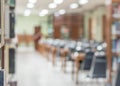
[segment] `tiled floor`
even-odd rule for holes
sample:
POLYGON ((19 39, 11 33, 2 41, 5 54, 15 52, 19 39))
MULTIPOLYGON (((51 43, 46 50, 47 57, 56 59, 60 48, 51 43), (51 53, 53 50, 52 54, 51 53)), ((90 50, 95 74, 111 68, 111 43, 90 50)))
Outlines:
MULTIPOLYGON (((70 72, 66 74, 65 74, 62 72, 60 64, 58 63, 56 67, 53 67, 50 61, 49 63, 44 57, 40 56, 40 54, 31 49, 19 49, 16 56, 17 57, 16 60, 16 69, 17 73, 16 74, 16 78, 18 81, 18 86, 76 86, 75 82, 71 79, 71 77, 70 72)), ((80 84, 77 86, 105 86, 104 83, 104 81, 102 80, 97 81, 89 79, 84 77, 84 74, 81 73, 80 84)), ((70 71, 70 68, 68 68, 68 71, 70 71)), ((71 65, 69 64, 68 64, 69 66, 71 65)))

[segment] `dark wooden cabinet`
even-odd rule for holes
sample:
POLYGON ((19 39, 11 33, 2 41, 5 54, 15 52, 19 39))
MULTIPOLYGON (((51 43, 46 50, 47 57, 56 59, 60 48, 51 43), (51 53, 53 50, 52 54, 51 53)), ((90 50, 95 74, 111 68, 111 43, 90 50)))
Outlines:
POLYGON ((64 15, 55 17, 55 15, 53 20, 54 32, 54 36, 53 34, 54 38, 61 38, 62 33, 61 35, 61 29, 64 24, 69 30, 69 38, 72 39, 76 40, 80 38, 83 34, 83 22, 84 18, 83 15, 77 14, 66 14, 64 15))
POLYGON ((83 16, 79 14, 72 14, 71 19, 72 23, 71 24, 70 30, 71 30, 70 34, 70 38, 74 39, 75 40, 80 39, 82 35, 82 33, 81 33, 83 30, 83 16), (81 29, 81 30, 80 31, 80 29, 81 29))
POLYGON ((64 17, 62 16, 54 16, 53 23, 54 33, 53 34, 54 38, 61 38, 61 28, 64 23, 64 17))

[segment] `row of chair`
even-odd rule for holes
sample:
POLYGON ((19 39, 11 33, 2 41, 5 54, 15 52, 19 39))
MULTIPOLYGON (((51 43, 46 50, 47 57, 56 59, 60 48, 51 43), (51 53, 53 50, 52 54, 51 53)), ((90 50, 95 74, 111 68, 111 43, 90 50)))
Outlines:
POLYGON ((106 58, 106 48, 107 46, 105 42, 100 42, 84 40, 77 41, 69 40, 52 39, 46 39, 48 40, 43 40, 40 44, 40 46, 44 47, 44 49, 40 50, 45 57, 47 57, 47 60, 49 60, 51 59, 50 56, 52 57, 52 63, 54 67, 56 63, 56 58, 59 57, 60 57, 62 64, 62 68, 65 73, 66 71, 67 61, 71 61, 72 63, 72 76, 74 80, 74 75, 76 78, 76 84, 78 84, 79 80, 79 70, 88 71, 89 71, 89 73, 87 77, 94 78, 106 78, 107 63, 106 58))

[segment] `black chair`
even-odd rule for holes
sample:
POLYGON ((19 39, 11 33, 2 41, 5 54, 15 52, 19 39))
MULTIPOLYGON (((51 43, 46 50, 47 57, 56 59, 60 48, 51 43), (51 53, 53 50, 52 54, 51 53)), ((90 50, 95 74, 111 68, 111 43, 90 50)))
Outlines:
POLYGON ((106 57, 106 56, 104 51, 97 51, 95 54, 92 64, 91 71, 90 70, 91 74, 90 72, 90 77, 95 78, 106 78, 107 62, 106 57))
POLYGON ((119 68, 116 79, 115 84, 115 86, 120 86, 120 68, 119 68))
POLYGON ((91 68, 92 63, 94 55, 94 50, 98 45, 98 43, 96 41, 92 40, 88 41, 85 42, 87 43, 83 42, 84 50, 86 55, 82 65, 82 70, 90 70, 91 68))
POLYGON ((90 70, 91 68, 93 58, 94 54, 95 53, 91 50, 90 46, 88 49, 87 47, 85 54, 86 52, 86 55, 82 65, 82 70, 90 70))
POLYGON ((4 71, 0 70, 0 86, 6 86, 4 85, 5 81, 4 82, 5 78, 4 80, 5 75, 4 77, 4 71))

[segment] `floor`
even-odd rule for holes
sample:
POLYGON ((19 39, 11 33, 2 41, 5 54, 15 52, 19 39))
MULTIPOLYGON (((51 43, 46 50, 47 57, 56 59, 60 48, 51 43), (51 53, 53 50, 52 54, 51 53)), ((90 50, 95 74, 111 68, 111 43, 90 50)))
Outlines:
MULTIPOLYGON (((35 49, 29 48, 20 48, 17 50, 16 59, 16 78, 18 82, 18 86, 76 86, 74 79, 73 81, 71 77, 71 71, 70 73, 71 69, 71 65, 72 64, 68 63, 68 67, 67 69, 68 73, 65 74, 61 69, 61 65, 59 61, 58 61, 56 66, 54 68, 51 63, 52 62, 48 62, 45 58, 45 57, 42 56, 38 53, 33 50, 35 49)), ((80 82, 78 86, 106 86, 104 85, 105 81, 103 79, 95 80, 90 80, 92 79, 85 78, 85 76, 83 72, 81 72, 80 78, 80 82)))

